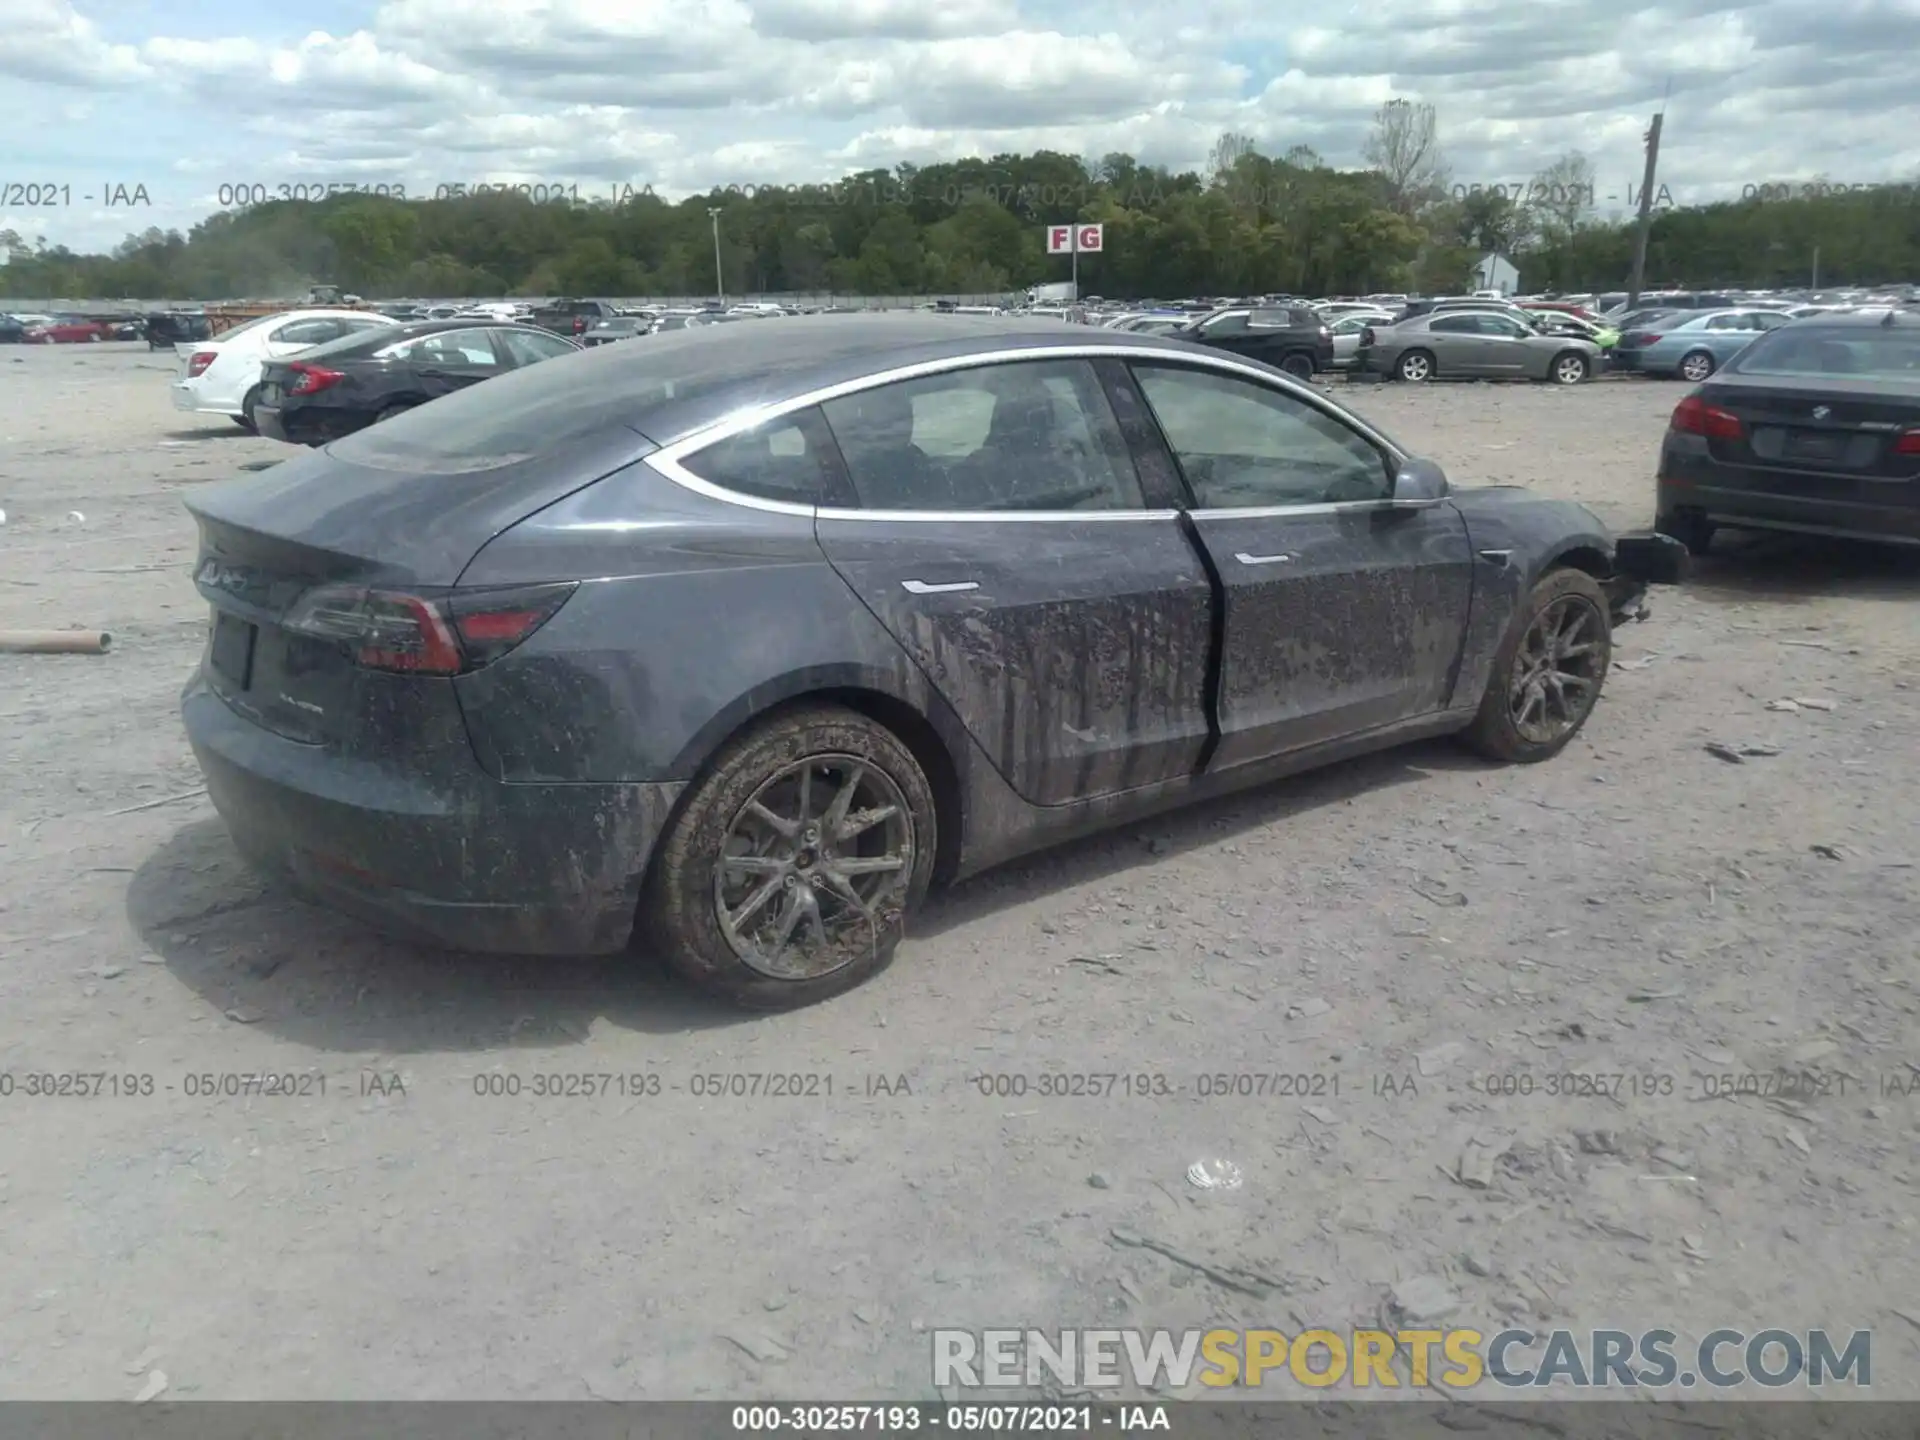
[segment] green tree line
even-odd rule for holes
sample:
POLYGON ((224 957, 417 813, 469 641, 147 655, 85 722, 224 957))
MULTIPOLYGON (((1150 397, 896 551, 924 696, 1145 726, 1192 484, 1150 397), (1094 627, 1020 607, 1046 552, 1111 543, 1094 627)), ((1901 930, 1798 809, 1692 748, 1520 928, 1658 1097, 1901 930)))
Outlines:
MULTIPOLYGON (((1068 261, 1045 254, 1045 227, 1071 221, 1105 224, 1104 251, 1080 257, 1082 292, 1120 298, 1265 293, 1449 292, 1469 287, 1473 264, 1490 249, 1511 257, 1529 291, 1622 289, 1632 268, 1634 223, 1597 215, 1590 162, 1566 154, 1523 187, 1485 188, 1451 183, 1431 107, 1393 100, 1376 115, 1362 169, 1336 169, 1305 146, 1268 156, 1244 136, 1222 135, 1204 172, 1149 167, 1119 152, 1094 161, 1051 151, 872 171, 815 186, 720 190, 670 203, 643 186, 548 199, 507 191, 407 200, 362 193, 268 202, 216 213, 183 234, 150 229, 103 255, 84 255, 1 231, 0 296, 205 300, 297 294, 320 282, 371 298, 533 295, 688 295, 714 292, 716 239, 727 293, 829 292, 874 295, 1001 293, 1068 277, 1068 261)), ((1816 251, 1821 282, 1875 284, 1920 279, 1920 190, 1899 187, 1677 207, 1660 194, 1646 262, 1649 286, 1807 284, 1816 251)))

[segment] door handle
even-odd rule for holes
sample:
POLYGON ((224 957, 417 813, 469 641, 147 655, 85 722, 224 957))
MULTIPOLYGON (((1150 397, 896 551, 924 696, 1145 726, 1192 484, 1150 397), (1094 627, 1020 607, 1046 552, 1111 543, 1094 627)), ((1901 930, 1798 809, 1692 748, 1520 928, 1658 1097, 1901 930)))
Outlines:
POLYGON ((931 583, 915 579, 910 579, 902 582, 904 590, 916 595, 925 595, 971 591, 979 588, 977 582, 965 581, 946 583, 931 583))
POLYGON ((1243 565, 1254 566, 1285 562, 1290 562, 1294 557, 1290 554, 1255 555, 1245 552, 1236 552, 1235 559, 1243 565))

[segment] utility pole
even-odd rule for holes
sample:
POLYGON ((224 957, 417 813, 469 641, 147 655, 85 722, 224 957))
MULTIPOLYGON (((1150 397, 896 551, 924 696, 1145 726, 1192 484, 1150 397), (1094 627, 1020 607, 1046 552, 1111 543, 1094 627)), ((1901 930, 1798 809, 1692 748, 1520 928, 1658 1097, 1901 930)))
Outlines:
POLYGON ((714 253, 716 272, 716 290, 718 299, 724 303, 725 296, 719 227, 719 219, 723 212, 720 207, 710 207, 708 211, 712 224, 714 253))
POLYGON ((1812 268, 1810 289, 1816 292, 1819 288, 1819 272, 1820 246, 1814 245, 1812 255, 1812 268))
POLYGON ((1071 274, 1072 298, 1075 303, 1079 301, 1078 278, 1079 226, 1076 219, 1073 230, 1073 243, 1071 249, 1071 274))
POLYGON ((1637 308, 1645 278, 1645 268, 1650 231, 1658 152, 1664 116, 1664 110, 1654 116, 1646 136, 1646 161, 1641 194, 1639 200, 1635 254, 1627 303, 1627 311, 1637 308))

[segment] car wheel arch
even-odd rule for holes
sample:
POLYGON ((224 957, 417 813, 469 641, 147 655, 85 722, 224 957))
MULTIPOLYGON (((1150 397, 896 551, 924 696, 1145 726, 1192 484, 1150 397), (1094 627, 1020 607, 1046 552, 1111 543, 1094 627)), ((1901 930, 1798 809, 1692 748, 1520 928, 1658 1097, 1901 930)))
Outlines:
POLYGON ((1606 550, 1588 540, 1576 539, 1553 551, 1532 577, 1533 584, 1556 570, 1571 569, 1582 571, 1598 581, 1612 578, 1614 568, 1611 556, 1606 550))
POLYGON ((792 710, 827 704, 843 706, 888 729, 908 750, 920 766, 933 793, 938 824, 934 884, 947 883, 958 869, 966 831, 967 810, 955 746, 966 744, 963 731, 944 735, 940 726, 916 701, 901 694, 885 677, 854 666, 843 673, 803 671, 768 681, 714 715, 688 742, 668 773, 687 782, 689 794, 727 745, 738 736, 792 710))

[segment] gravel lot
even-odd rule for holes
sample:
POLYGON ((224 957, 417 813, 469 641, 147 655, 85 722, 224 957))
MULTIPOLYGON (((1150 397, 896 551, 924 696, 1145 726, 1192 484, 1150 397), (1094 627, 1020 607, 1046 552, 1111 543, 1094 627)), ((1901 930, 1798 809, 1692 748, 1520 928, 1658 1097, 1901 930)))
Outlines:
MULTIPOLYGON (((1918 564, 1911 558, 1776 539, 1729 547, 1622 636, 1606 698, 1581 739, 1553 764, 1494 770, 1438 743, 1369 759, 1041 856, 942 897, 886 975, 850 996, 799 1015, 745 1018, 703 1002, 644 960, 536 963, 422 953, 262 890, 201 797, 175 705, 205 635, 184 492, 286 452, 225 422, 169 409, 170 356, 109 345, 0 351, 0 627, 111 629, 108 656, 0 656, 0 1072, 13 1077, 0 1164, 0 1398, 129 1398, 161 1370, 173 1396, 201 1398, 927 1397, 930 1328, 995 1324, 1366 1326, 1412 1278, 1441 1278, 1463 1325, 1872 1328, 1876 1398, 1920 1398, 1920 993, 1918 564), (1164 1075, 1177 1096, 1041 1096, 1043 1073, 1164 1075), (28 1097, 30 1072, 152 1075, 151 1096, 28 1097), (833 1097, 695 1096, 716 1072, 831 1077, 833 1097), (659 1095, 532 1098, 535 1074, 661 1075, 659 1095), (323 1075, 325 1094, 193 1096, 193 1075, 323 1075), (1302 1095, 1200 1097, 1203 1075, 1315 1076, 1302 1095), (1707 1095, 1782 1066, 1819 1075, 1809 1093, 1707 1095), (1187 1166, 1217 1156, 1241 1167, 1240 1189, 1195 1190, 1187 1166), (1600 1075, 1607 1094, 1548 1094, 1558 1074, 1600 1075), (1779 748, 1734 764, 1707 753, 1713 740, 1779 748), (978 1074, 1027 1077, 1027 1094, 982 1094, 978 1074)), ((1656 442, 1678 387, 1626 380, 1562 389, 1350 387, 1359 409, 1466 481, 1522 481, 1587 502, 1616 527, 1648 523, 1656 442)))

